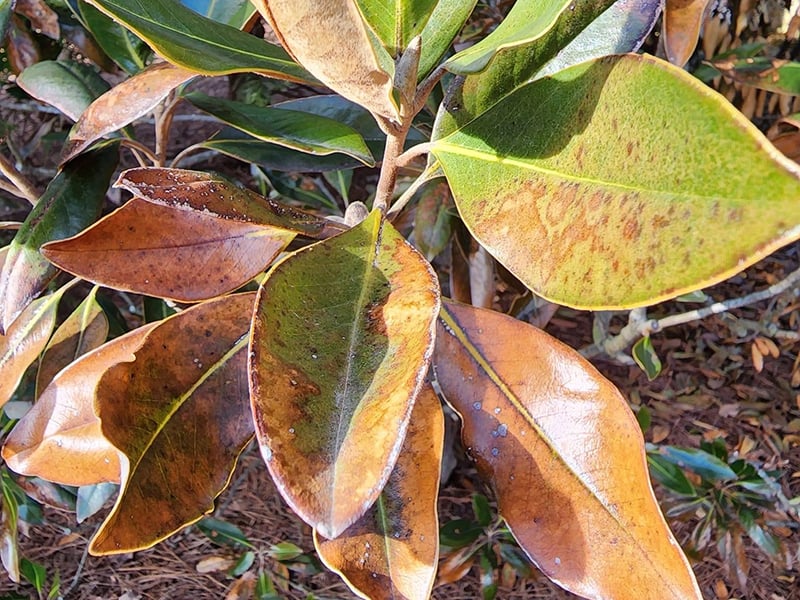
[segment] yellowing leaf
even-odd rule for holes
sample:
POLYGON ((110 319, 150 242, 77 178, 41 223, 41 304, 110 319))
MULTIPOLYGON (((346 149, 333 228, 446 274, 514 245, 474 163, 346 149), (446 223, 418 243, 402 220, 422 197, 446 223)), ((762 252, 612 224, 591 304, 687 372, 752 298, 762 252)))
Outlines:
POLYGON ((354 0, 255 0, 253 4, 270 24, 284 47, 300 64, 331 89, 377 114, 394 121, 399 121, 399 113, 392 96, 393 84, 393 62, 384 48, 372 40, 354 0))
POLYGON ((3 447, 2 456, 12 470, 25 475, 33 475, 58 483, 77 486, 119 481, 120 467, 118 451, 103 435, 98 417, 95 412, 94 401, 102 378, 108 370, 118 364, 131 362, 155 323, 133 331, 109 342, 80 358, 58 374, 43 392, 32 408, 15 426, 3 447))
POLYGON ((386 483, 402 445, 414 401, 424 378, 432 349, 435 318, 439 304, 439 289, 429 265, 376 210, 363 223, 340 235, 299 251, 275 267, 259 292, 252 333, 250 367, 253 408, 261 451, 279 490, 295 512, 327 538, 337 537, 371 506, 386 483))
POLYGON ((356 522, 335 539, 329 541, 315 533, 315 546, 322 561, 332 570, 340 574, 357 595, 375 600, 427 599, 434 581, 438 557, 438 534, 437 503, 444 434, 444 421, 440 403, 430 384, 426 384, 417 397, 405 441, 394 469, 383 491, 371 508, 356 522))
POLYGON ((636 421, 618 390, 574 351, 534 327, 495 312, 447 302, 441 311, 434 362, 436 375, 446 399, 463 418, 463 442, 478 469, 496 490, 499 511, 520 545, 543 572, 562 587, 588 598, 634 598, 638 600, 685 600, 702 597, 687 562, 662 517, 650 486, 643 441, 636 421))
POLYGON ((253 436, 253 421, 249 406, 246 364, 247 336, 255 293, 228 296, 198 305, 157 323, 132 355, 132 361, 117 364, 106 371, 98 383, 95 404, 104 435, 121 453, 121 489, 114 508, 91 542, 90 553, 101 554, 128 552, 149 547, 213 510, 215 499, 227 485, 238 456, 253 436))
POLYGON ((64 153, 63 162, 66 162, 87 148, 95 141, 127 125, 136 119, 149 113, 174 89, 197 75, 197 73, 166 63, 156 63, 117 85, 94 101, 82 115, 71 131, 64 153))
POLYGON ((100 346, 106 339, 109 329, 108 319, 96 299, 97 288, 94 288, 89 295, 58 328, 48 343, 40 361, 36 384, 37 398, 58 372, 82 355, 100 346))
POLYGON ((664 47, 668 60, 681 68, 691 57, 696 47, 705 11, 710 0, 666 0, 664 4, 663 27, 663 39, 664 47))
POLYGON ((602 309, 647 305, 719 282, 800 236, 800 170, 783 156, 745 119, 720 96, 678 68, 648 56, 624 55, 588 62, 521 87, 468 124, 432 146, 451 185, 459 212, 475 237, 528 287, 550 300, 576 307, 602 309))
POLYGON ((135 198, 75 237, 45 245, 41 250, 45 257, 63 269, 90 281, 118 289, 185 302, 196 302, 235 290, 261 272, 286 246, 294 238, 294 232, 218 217, 199 210, 187 210, 159 205, 135 198))

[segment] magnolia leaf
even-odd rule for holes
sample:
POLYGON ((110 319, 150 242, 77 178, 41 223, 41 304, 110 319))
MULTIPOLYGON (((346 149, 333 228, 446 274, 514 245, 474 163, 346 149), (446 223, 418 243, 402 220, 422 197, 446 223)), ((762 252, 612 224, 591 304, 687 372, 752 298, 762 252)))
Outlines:
POLYGON ((711 63, 720 73, 738 83, 783 94, 800 95, 800 62, 791 61, 765 57, 752 57, 743 59, 729 58, 716 60, 711 63))
POLYGON ((314 540, 318 554, 327 567, 339 574, 357 595, 375 600, 428 599, 434 581, 438 557, 438 534, 437 503, 444 435, 444 419, 439 400, 430 384, 426 384, 416 399, 406 437, 395 467, 378 499, 363 516, 334 540, 328 540, 315 533, 314 540))
POLYGON ((460 214, 476 238, 511 272, 538 294, 561 305, 603 310, 647 305, 719 282, 800 236, 799 168, 784 157, 726 100, 678 68, 649 56, 625 55, 588 62, 524 86, 466 126, 432 145, 450 183, 460 214), (709 156, 726 156, 724 177, 720 176, 719 163, 705 159, 709 156), (662 90, 657 98, 649 91, 662 90))
POLYGON ((118 492, 118 486, 114 483, 106 482, 91 485, 87 485, 79 487, 76 500, 76 519, 79 524, 92 516, 101 510, 108 500, 109 500, 118 492))
POLYGON ((385 49, 373 41, 354 0, 255 0, 253 4, 270 24, 286 50, 304 67, 328 87, 372 112, 394 121, 399 121, 400 117, 393 96, 393 62, 385 49))
POLYGON ((297 82, 315 84, 316 80, 290 58, 283 49, 233 27, 218 23, 201 15, 173 0, 86 0, 149 43, 166 60, 180 67, 205 75, 220 75, 243 72, 254 72, 273 77, 297 82))
POLYGON ((90 543, 90 553, 97 555, 129 552, 150 547, 187 525, 195 522, 213 510, 215 499, 227 485, 238 457, 253 435, 253 420, 248 401, 247 362, 248 333, 255 292, 223 297, 193 307, 157 323, 132 355, 132 361, 116 364, 100 377, 94 406, 101 421, 103 434, 121 453, 121 487, 117 503, 90 543))
POLYGON ((421 53, 419 65, 418 79, 421 81, 426 75, 438 65, 469 17, 478 1, 476 0, 438 0, 421 33, 421 53))
POLYGON ((197 212, 212 217, 285 230, 316 239, 323 239, 344 231, 344 226, 288 205, 282 204, 208 173, 204 172, 164 168, 148 167, 130 169, 122 173, 115 185, 127 190, 146 201, 171 208, 197 212))
POLYGON ((255 9, 249 0, 228 0, 221 2, 217 0, 180 0, 183 5, 202 15, 215 21, 241 29, 250 19, 256 13, 255 9))
POLYGON ((60 39, 60 29, 58 15, 44 0, 17 0, 14 4, 14 11, 18 14, 25 16, 30 23, 31 29, 54 40, 60 39))
POLYGON ((109 331, 109 321, 96 299, 97 286, 59 327, 48 343, 40 360, 36 383, 37 398, 60 370, 73 362, 82 355, 98 347, 104 343, 109 331))
POLYGON ((115 339, 86 354, 56 375, 27 414, 19 421, 7 439, 1 454, 11 469, 23 475, 31 475, 62 484, 78 486, 107 482, 119 482, 120 463, 118 450, 103 436, 98 417, 95 412, 94 401, 104 374, 115 365, 131 362, 155 324, 150 324, 115 339))
POLYGON ((705 12, 710 0, 664 0, 663 36, 664 50, 669 61, 681 68, 691 57, 696 47, 705 12))
POLYGON ((118 150, 115 146, 90 152, 64 166, 51 182, 14 237, 0 275, 0 313, 2 320, 0 331, 7 330, 23 309, 42 292, 58 271, 40 253, 40 246, 49 241, 63 238, 73 235, 96 220, 101 211, 109 181, 118 161, 118 150))
POLYGON ((536 328, 496 312, 446 302, 441 310, 434 361, 437 378, 445 397, 463 420, 462 439, 480 474, 495 488, 499 511, 522 548, 546 575, 567 590, 588 598, 632 598, 654 600, 702 598, 690 568, 663 519, 650 486, 643 442, 638 425, 619 391, 576 352, 536 328), (505 341, 514 340, 513 350, 505 341))
POLYGON ((4 335, 0 335, 0 393, 0 407, 9 400, 22 379, 28 367, 35 361, 46 346, 55 325, 57 308, 65 287, 55 293, 33 301, 25 308, 4 335))
POLYGON ((505 18, 495 30, 476 44, 458 53, 447 61, 446 66, 449 71, 464 75, 476 73, 484 70, 497 53, 506 49, 530 44, 545 34, 553 27, 561 13, 571 5, 571 0, 518 0, 505 18))
POLYGON ((238 221, 207 214, 202 211, 173 208, 134 198, 75 237, 45 245, 41 251, 49 260, 63 269, 95 283, 118 289, 184 302, 197 302, 235 290, 263 271, 294 237, 294 233, 286 230, 238 221))
POLYGON ((327 538, 335 538, 362 516, 382 491, 400 451, 414 401, 424 378, 432 349, 435 318, 439 303, 439 287, 429 265, 376 210, 365 220, 347 232, 296 252, 273 269, 259 292, 251 337, 250 374, 256 429, 263 457, 282 495, 297 514, 327 538))
POLYGON ((661 12, 661 0, 617 0, 560 50, 557 55, 536 73, 536 79, 548 76, 566 68, 589 60, 612 54, 635 52, 639 49, 655 25, 661 12))
POLYGON ((421 33, 439 0, 354 0, 368 25, 372 28, 384 47, 392 57, 396 58, 403 53, 411 40, 421 33))
POLYGON ((91 66, 68 60, 42 61, 33 65, 27 69, 16 79, 16 83, 31 96, 55 107, 72 120, 76 122, 89 105, 98 97, 109 89, 109 85, 91 66))
POLYGON ((431 261, 446 248, 450 241, 453 230, 453 222, 456 212, 447 182, 441 179, 427 183, 421 191, 415 212, 414 223, 414 243, 427 260, 431 261))
POLYGON ((152 54, 151 50, 139 37, 84 0, 77 3, 77 15, 85 28, 89 31, 104 53, 129 75, 134 75, 146 67, 152 54))
POLYGON ((150 113, 172 90, 195 77, 196 73, 165 63, 156 63, 114 87, 94 101, 78 120, 71 132, 64 150, 64 163, 79 154, 97 140, 120 129, 137 119, 150 113))
POLYGON ((303 112, 258 106, 209 96, 198 93, 190 93, 185 98, 202 110, 211 114, 230 125, 262 140, 291 149, 322 156, 339 153, 353 157, 368 166, 374 166, 375 162, 364 140, 358 132, 346 125, 332 119, 303 112))

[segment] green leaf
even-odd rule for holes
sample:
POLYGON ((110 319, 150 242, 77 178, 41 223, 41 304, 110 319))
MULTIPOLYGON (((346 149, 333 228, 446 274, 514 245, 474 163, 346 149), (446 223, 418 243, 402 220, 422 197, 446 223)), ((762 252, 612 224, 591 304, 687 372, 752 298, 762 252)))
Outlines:
POLYGON ((421 33, 422 42, 418 77, 421 81, 431 70, 437 66, 477 4, 477 0, 439 0, 430 16, 421 33))
POLYGON ((482 527, 479 524, 468 519, 454 519, 443 524, 440 528, 439 537, 441 545, 456 549, 463 548, 469 545, 479 538, 483 531, 482 527))
POLYGON ((47 575, 44 565, 29 560, 23 557, 20 562, 20 572, 25 579, 36 589, 37 593, 41 595, 44 590, 47 575))
POLYGON ((68 163, 51 182, 17 233, 10 246, 0 277, 0 314, 2 318, 0 330, 7 330, 13 321, 31 301, 42 292, 58 270, 40 254, 39 249, 44 243, 72 236, 96 220, 100 213, 109 181, 118 162, 118 148, 114 145, 85 154, 68 163))
POLYGON ((681 448, 673 446, 660 446, 657 451, 659 456, 677 466, 691 470, 706 479, 713 481, 728 481, 736 479, 736 473, 724 462, 715 456, 702 450, 690 448, 681 448))
POLYGON ((280 562, 287 562, 295 559, 304 554, 304 550, 292 542, 279 542, 278 544, 272 545, 268 551, 270 557, 280 562))
POLYGON ((342 153, 357 159, 367 166, 373 166, 375 162, 364 140, 359 133, 350 127, 334 120, 304 112, 263 107, 208 96, 194 91, 185 97, 196 106, 229 124, 259 139, 292 149, 316 155, 328 155, 334 153, 342 153))
POLYGON ((800 95, 800 62, 766 57, 752 57, 735 60, 728 59, 716 60, 711 63, 720 73, 738 83, 783 94, 800 95))
POLYGON ((76 514, 77 522, 81 523, 101 510, 107 501, 116 494, 119 486, 113 483, 106 482, 85 486, 78 487, 76 506, 76 514))
POLYGON ((248 22, 255 12, 255 7, 247 0, 180 0, 183 5, 204 16, 221 23, 240 29, 248 22))
POLYGON ((163 57, 176 65, 207 75, 220 75, 241 72, 257 72, 281 79, 314 84, 316 80, 292 60, 284 50, 237 29, 205 18, 188 8, 169 0, 89 0, 92 4, 144 39, 163 57))
POLYGON ((692 483, 690 482, 681 468, 665 459, 659 454, 657 449, 648 451, 647 457, 651 475, 657 481, 672 491, 681 495, 693 498, 697 496, 697 491, 692 483))
POLYGON ((472 497, 472 507, 478 524, 482 527, 487 527, 491 524, 492 516, 492 512, 488 500, 484 495, 475 493, 472 497))
POLYGON ((419 34, 425 26, 431 14, 436 7, 438 0, 355 0, 367 24, 371 27, 391 56, 396 58, 405 50, 412 38, 419 34))
POLYGON ((450 182, 460 214, 477 240, 528 287, 556 303, 597 310, 643 306, 721 281, 800 236, 799 168, 777 152, 755 128, 723 98, 681 70, 650 56, 624 55, 588 62, 523 86, 464 127, 434 143, 432 149, 450 182), (723 174, 718 163, 707 158, 725 156, 723 174))
POLYGON ((197 523, 197 528, 213 541, 218 544, 225 544, 235 546, 244 546, 249 548, 253 548, 252 544, 247 538, 241 529, 230 523, 211 517, 206 517, 197 523))
POLYGON ((18 85, 30 95, 55 107, 75 122, 91 103, 111 87, 91 66, 69 60, 58 61, 41 61, 24 70, 16 80, 18 85))
POLYGON ((13 0, 0 0, 0 44, 4 44, 7 31, 8 24, 11 17, 13 0))
POLYGON ((79 1, 78 8, 80 18, 104 52, 120 67, 128 74, 132 75, 144 69, 152 52, 148 46, 136 35, 90 4, 85 1, 79 1))
POLYGON ((238 577, 250 569, 255 560, 255 553, 247 550, 230 570, 229 573, 232 577, 238 577))
POLYGON ((429 265, 376 210, 371 216, 349 231, 294 253, 273 269, 260 290, 255 312, 250 352, 251 394, 261 452, 282 495, 298 515, 329 539, 334 538, 362 516, 377 498, 388 479, 402 445, 414 400, 423 382, 432 351, 434 319, 439 307, 439 289, 429 265))
POLYGON ((518 0, 506 17, 494 31, 474 45, 458 53, 446 62, 446 67, 452 72, 464 75, 480 72, 485 68, 498 52, 510 48, 526 45, 540 38, 553 27, 560 14, 572 4, 571 0, 518 0))
POLYGON ((0 490, 2 494, 0 505, 0 561, 8 574, 9 578, 17 584, 20 580, 20 569, 17 537, 18 533, 18 502, 12 488, 17 485, 12 481, 8 471, 4 468, 0 474, 0 490))
POLYGON ((632 348, 632 356, 637 365, 645 372, 650 381, 654 380, 659 374, 662 368, 662 364, 657 354, 649 336, 645 336, 637 341, 632 348))

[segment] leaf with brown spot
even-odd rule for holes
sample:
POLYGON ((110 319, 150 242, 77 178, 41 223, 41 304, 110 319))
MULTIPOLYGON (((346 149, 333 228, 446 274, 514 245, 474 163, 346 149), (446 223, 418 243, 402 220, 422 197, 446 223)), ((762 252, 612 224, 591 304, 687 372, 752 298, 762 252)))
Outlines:
POLYGON ((207 215, 229 220, 285 230, 316 239, 323 239, 347 230, 343 225, 265 197, 210 173, 169 168, 145 167, 130 169, 122 173, 115 185, 124 189, 149 202, 177 209, 202 212, 207 215))
POLYGON ((58 372, 84 354, 100 346, 105 342, 109 329, 108 319, 96 299, 97 286, 90 293, 68 318, 60 325, 48 343, 40 360, 36 383, 37 398, 52 380, 58 372))
POLYGON ((315 533, 314 540, 318 554, 327 567, 339 574, 357 595, 378 600, 427 599, 433 584, 438 558, 438 534, 437 503, 444 435, 444 421, 440 403, 430 384, 426 383, 416 400, 405 441, 395 466, 381 494, 370 509, 356 522, 335 539, 328 540, 315 533))
POLYGON ((720 282, 800 236, 800 168, 777 152, 763 135, 722 97, 680 69, 650 56, 623 55, 587 62, 521 87, 465 126, 432 144, 450 184, 461 216, 479 242, 530 289, 554 302, 580 308, 613 309, 648 305, 720 282), (725 156, 724 170, 708 157, 725 156))
POLYGON ((172 90, 195 77, 197 73, 164 62, 151 65, 142 71, 117 85, 94 101, 86 110, 72 129, 64 149, 62 162, 66 162, 82 152, 97 140, 124 127, 137 119, 150 113, 172 90))
POLYGON ((711 64, 725 76, 738 83, 783 94, 800 95, 800 62, 786 60, 767 57, 751 57, 739 59, 733 58, 714 60, 711 64))
POLYGON ((55 11, 48 6, 44 0, 17 0, 14 4, 14 11, 18 14, 25 16, 29 21, 32 29, 54 40, 60 39, 60 29, 58 15, 55 11))
POLYGON ((272 28, 289 54, 324 84, 343 96, 377 114, 394 121, 399 121, 400 117, 393 95, 394 64, 388 52, 375 40, 362 18, 355 0, 255 0, 253 3, 272 28))
POLYGON ((499 511, 522 548, 546 575, 564 588, 588 598, 635 598, 639 600, 682 600, 702 598, 691 569, 663 519, 650 486, 643 441, 636 421, 618 390, 576 352, 536 328, 496 312, 445 302, 441 311, 434 360, 436 376, 446 398, 463 420, 462 439, 479 472, 495 489, 499 511))
POLYGON ((296 252, 273 269, 259 292, 252 330, 250 369, 253 409, 262 455, 280 491, 295 512, 327 538, 335 538, 363 515, 381 492, 391 472, 402 445, 414 401, 423 382, 432 350, 435 319, 439 304, 439 287, 430 266, 376 210, 366 220, 344 233, 296 252))
POLYGON ((253 436, 253 420, 248 401, 247 360, 248 333, 255 292, 228 296, 200 304, 157 323, 133 355, 133 361, 118 364, 107 370, 98 383, 95 406, 105 436, 121 453, 121 492, 112 511, 91 541, 90 552, 96 555, 129 552, 150 547, 187 525, 195 522, 213 510, 215 499, 228 484, 238 457, 253 436))
POLYGON ((30 303, 14 322, 4 335, 0 335, 0 407, 10 399, 28 367, 35 361, 46 346, 55 325, 58 304, 66 286, 53 294, 37 299, 30 303))
POLYGON ((197 302, 235 290, 263 271, 294 237, 294 233, 281 229, 227 219, 200 211, 169 207, 134 198, 77 236, 43 246, 41 251, 46 258, 63 269, 95 283, 123 290, 184 302, 197 302))
POLYGON ((663 40, 665 52, 669 61, 682 68, 691 57, 697 45, 704 14, 710 0, 665 0, 663 22, 663 40))
POLYGON ((30 475, 66 485, 80 486, 106 482, 119 482, 120 466, 119 452, 103 435, 94 404, 102 378, 108 370, 120 364, 131 363, 156 323, 134 330, 105 344, 85 355, 57 374, 30 410, 17 424, 7 439, 2 451, 2 456, 12 470, 24 475, 30 475))

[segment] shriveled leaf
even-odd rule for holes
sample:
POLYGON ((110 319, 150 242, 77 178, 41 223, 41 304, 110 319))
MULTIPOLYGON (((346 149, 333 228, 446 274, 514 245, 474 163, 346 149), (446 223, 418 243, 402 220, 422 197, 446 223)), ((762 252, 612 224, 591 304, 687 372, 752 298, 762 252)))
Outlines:
POLYGON ((377 35, 383 46, 393 58, 397 58, 405 50, 412 38, 421 33, 439 0, 354 0, 367 23, 377 35))
POLYGON ((17 424, 7 439, 2 451, 2 456, 12 470, 25 475, 34 475, 66 485, 90 485, 103 482, 119 482, 120 464, 118 450, 103 436, 93 403, 104 374, 115 365, 130 363, 155 324, 149 324, 111 341, 85 355, 58 374, 31 409, 17 424))
POLYGON ((253 325, 250 364, 253 409, 263 457, 281 493, 297 514, 327 538, 335 538, 362 516, 379 495, 392 470, 404 438, 414 400, 420 388, 432 349, 434 321, 439 302, 438 286, 429 265, 376 210, 365 221, 345 233, 299 251, 274 268, 260 290, 253 325))
POLYGON ((196 12, 215 21, 241 29, 256 12, 249 0, 228 0, 220 2, 219 0, 181 0, 182 4, 196 12))
POLYGON ((64 166, 51 182, 14 237, 0 275, 0 313, 2 320, 0 331, 7 330, 25 307, 44 290, 57 271, 40 253, 40 248, 44 243, 73 235, 96 220, 100 213, 109 181, 118 161, 118 149, 114 146, 90 152, 64 166))
POLYGON ((109 84, 92 68, 87 65, 68 60, 42 61, 26 69, 16 80, 17 84, 30 95, 39 100, 55 107, 75 122, 93 101, 109 89, 109 84))
POLYGON ((705 11, 710 0, 665 0, 664 6, 663 33, 664 47, 668 60, 681 68, 691 57, 696 47, 705 11))
POLYGON ((726 100, 678 68, 648 56, 624 55, 585 63, 520 88, 471 123, 434 144, 432 150, 442 164, 462 217, 477 239, 528 287, 550 300, 570 306, 601 309, 647 305, 719 282, 800 236, 799 168, 780 154, 726 100), (726 156, 724 178, 709 156, 726 156))
POLYGON ((363 516, 334 540, 328 540, 315 533, 314 540, 318 554, 327 567, 339 574, 357 595, 375 600, 427 599, 433 584, 438 558, 438 535, 437 502, 444 434, 444 419, 439 401, 430 384, 426 384, 416 399, 406 438, 396 464, 381 495, 363 516))
POLYGON ((661 0, 617 0, 558 52, 557 56, 551 60, 540 70, 536 73, 536 78, 552 75, 565 68, 593 59, 612 54, 618 54, 637 51, 651 32, 661 13, 661 0))
POLYGON ((147 65, 152 51, 139 37, 90 4, 84 1, 77 2, 78 15, 82 23, 91 34, 104 53, 129 75, 133 75, 144 69, 147 65))
POLYGON ((505 18, 495 30, 476 44, 458 53, 447 61, 446 66, 452 72, 464 75, 478 73, 485 68, 498 52, 510 48, 526 45, 541 37, 553 27, 560 14, 570 6, 570 0, 518 0, 505 18))
POLYGON ((196 210, 187 210, 160 205, 135 198, 75 237, 45 245, 41 251, 49 260, 63 269, 95 283, 123 290, 184 302, 195 302, 233 291, 263 271, 294 237, 294 232, 219 217, 196 210))
POLYGON ((421 53, 418 76, 421 81, 431 70, 437 66, 477 4, 477 0, 438 0, 421 34, 421 53))
POLYGON ((168 63, 156 63, 114 87, 94 101, 82 115, 72 130, 64 150, 64 163, 79 154, 97 140, 120 129, 137 119, 150 113, 172 90, 195 77, 196 73, 175 66, 168 63))
POLYGON ((59 371, 73 362, 82 355, 98 347, 104 343, 109 331, 109 322, 96 298, 97 288, 93 288, 90 293, 68 318, 60 325, 48 343, 41 358, 37 375, 36 388, 38 397, 59 371))
POLYGON ((350 127, 335 120, 305 112, 258 106, 235 101, 212 97, 196 92, 187 95, 186 99, 199 108, 215 116, 226 123, 259 139, 287 148, 321 156, 340 153, 353 157, 368 166, 374 166, 375 162, 364 140, 359 133, 350 127))
POLYGON ((800 95, 800 62, 764 57, 755 57, 753 58, 716 60, 712 64, 720 73, 738 83, 783 94, 800 95))
POLYGON ((239 30, 204 17, 190 9, 171 0, 86 0, 116 20, 148 42, 160 55, 173 64, 206 75, 221 75, 240 72, 255 72, 277 78, 304 83, 315 83, 314 78, 292 60, 283 49, 239 30))
POLYGON ((195 306, 156 324, 133 355, 134 361, 114 365, 100 378, 95 403, 104 435, 121 453, 121 489, 115 507, 90 543, 92 554, 122 553, 150 547, 185 526, 195 522, 213 510, 215 499, 227 485, 238 457, 253 435, 253 421, 248 402, 247 361, 248 333, 255 292, 224 297, 195 306))
POLYGON ((27 368, 35 361, 46 346, 55 325, 57 305, 65 288, 61 288, 58 292, 33 301, 21 313, 4 335, 0 335, 0 403, 0 407, 9 400, 20 382, 27 368))
POLYGON ((255 0, 253 4, 270 24, 284 47, 294 58, 323 83, 341 95, 377 114, 394 121, 400 121, 397 107, 393 97, 393 63, 390 56, 383 47, 373 42, 354 0, 255 0))
POLYGON ((238 186, 224 179, 205 172, 163 168, 133 168, 122 173, 115 185, 124 189, 149 202, 176 209, 200 212, 212 217, 285 230, 316 239, 324 239, 344 230, 343 226, 315 215, 275 201, 238 186))
POLYGON ((463 419, 462 439, 480 474, 495 488, 499 511, 522 548, 546 575, 565 588, 588 598, 631 598, 656 600, 702 598, 689 566, 662 517, 650 486, 643 443, 637 423, 617 389, 574 351, 534 327, 495 312, 447 302, 441 312, 434 360, 437 378, 447 400, 463 419))

